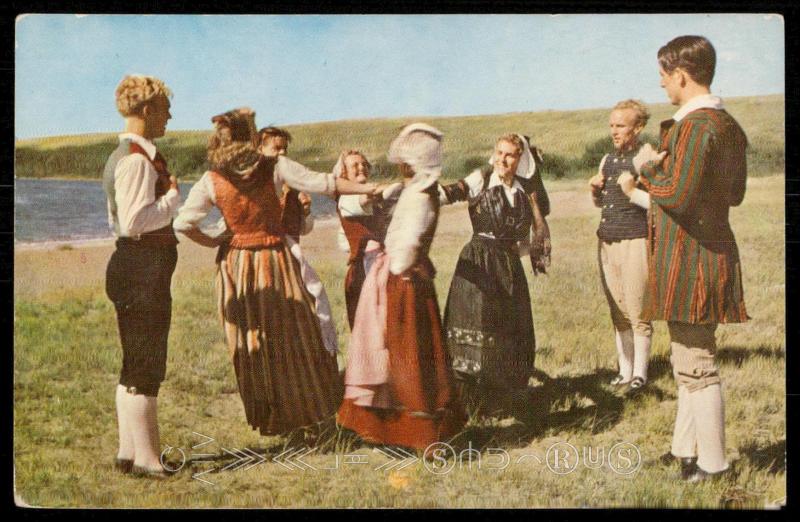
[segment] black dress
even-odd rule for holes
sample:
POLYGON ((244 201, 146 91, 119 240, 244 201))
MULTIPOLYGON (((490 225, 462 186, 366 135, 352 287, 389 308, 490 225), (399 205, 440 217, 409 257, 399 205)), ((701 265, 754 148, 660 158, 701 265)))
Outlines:
POLYGON ((448 345, 458 377, 468 382, 476 380, 483 392, 492 393, 524 389, 534 369, 535 341, 530 298, 527 281, 520 259, 516 242, 526 239, 531 229, 533 214, 528 196, 522 189, 514 192, 514 206, 510 204, 502 184, 489 188, 489 173, 483 172, 483 187, 477 196, 469 197, 469 188, 464 180, 443 188, 449 201, 467 200, 473 231, 472 239, 461 251, 448 294, 444 317, 444 326, 448 345))

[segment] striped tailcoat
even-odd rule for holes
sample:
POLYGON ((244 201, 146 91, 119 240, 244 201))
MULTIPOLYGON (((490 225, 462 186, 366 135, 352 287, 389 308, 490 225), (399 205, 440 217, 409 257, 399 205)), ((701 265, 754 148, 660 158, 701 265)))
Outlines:
POLYGON ((738 124, 725 110, 702 108, 689 113, 678 122, 671 119, 661 123, 661 151, 668 151, 662 163, 648 163, 642 167, 640 181, 649 191, 652 204, 648 215, 649 227, 648 243, 649 279, 643 314, 644 320, 663 320, 699 324, 745 322, 748 318, 744 303, 739 253, 728 219, 730 206, 739 206, 744 197, 746 181, 746 136, 738 124))

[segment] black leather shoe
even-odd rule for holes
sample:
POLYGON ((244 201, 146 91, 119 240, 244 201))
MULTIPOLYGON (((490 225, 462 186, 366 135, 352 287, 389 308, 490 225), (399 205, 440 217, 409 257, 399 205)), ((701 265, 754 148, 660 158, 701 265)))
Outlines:
POLYGON ((663 454, 658 458, 658 459, 661 464, 664 465, 670 465, 677 461, 678 459, 671 452, 667 452, 663 454))
POLYGON ((645 386, 647 381, 641 377, 637 376, 631 380, 630 387, 631 389, 636 390, 641 388, 645 386))
POLYGON ((119 472, 127 474, 132 472, 133 464, 134 461, 131 459, 126 459, 116 458, 114 464, 114 469, 119 472))
POLYGON ((699 469, 697 466, 697 457, 690 457, 688 458, 681 458, 677 459, 680 463, 680 479, 688 481, 691 477, 697 473, 699 469))
POLYGON ((621 386, 629 383, 631 381, 626 381, 624 377, 621 374, 616 376, 608 383, 612 386, 621 386))
POLYGON ((626 387, 624 387, 623 394, 626 396, 632 396, 642 391, 646 387, 646 382, 643 378, 639 377, 634 377, 626 387))

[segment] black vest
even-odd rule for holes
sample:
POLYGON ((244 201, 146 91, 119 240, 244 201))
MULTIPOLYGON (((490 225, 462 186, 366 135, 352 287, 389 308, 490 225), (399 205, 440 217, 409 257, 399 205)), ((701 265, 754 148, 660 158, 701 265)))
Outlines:
POLYGON ((600 194, 601 211, 601 220, 597 233, 598 237, 604 241, 615 241, 647 237, 647 210, 631 203, 618 184, 618 178, 625 170, 634 173, 632 159, 638 151, 634 150, 625 153, 613 152, 607 155, 601 171, 604 178, 604 187, 600 194))
POLYGON ((469 198, 468 207, 474 234, 483 233, 490 233, 498 240, 512 244, 527 238, 531 228, 533 216, 530 203, 525 192, 519 190, 514 193, 514 206, 512 207, 507 198, 502 184, 488 188, 489 176, 484 173, 483 188, 479 194, 473 198, 469 198))

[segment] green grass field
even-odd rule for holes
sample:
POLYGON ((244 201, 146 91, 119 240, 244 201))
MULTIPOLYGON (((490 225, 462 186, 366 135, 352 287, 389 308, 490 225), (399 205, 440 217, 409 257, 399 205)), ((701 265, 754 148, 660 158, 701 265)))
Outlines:
MULTIPOLYGON (((376 167, 375 174, 379 177, 389 171, 385 156, 389 143, 402 126, 413 121, 427 121, 445 132, 444 178, 453 179, 486 162, 496 137, 507 132, 519 132, 529 135, 545 154, 544 175, 551 178, 583 177, 597 166, 599 159, 611 145, 607 133, 608 109, 575 111, 556 111, 461 117, 433 117, 357 120, 286 126, 295 138, 289 150, 293 158, 314 169, 327 171, 331 169, 341 151, 350 147, 364 151, 376 167)), ((100 178, 107 157, 116 145, 116 133, 18 140, 15 153, 15 175, 21 177, 100 178)), ((748 159, 753 176, 783 171, 784 117, 784 95, 770 96, 735 98, 726 101, 727 108, 742 124, 750 140, 748 159)), ((198 179, 205 169, 205 144, 211 128, 206 131, 170 131, 157 143, 170 163, 170 170, 184 180, 198 179)), ((652 117, 644 133, 653 141, 658 135, 659 122, 672 116, 675 108, 667 104, 651 105, 652 117)))
MULTIPOLYGON (((785 299, 783 135, 783 97, 734 100, 730 111, 741 120, 756 151, 773 151, 772 161, 757 155, 743 206, 732 210, 731 219, 741 252, 746 302, 752 322, 718 328, 719 359, 726 400, 727 445, 733 471, 722 481, 691 486, 674 479, 677 470, 657 459, 669 449, 676 402, 665 324, 656 323, 648 391, 633 398, 621 398, 606 383, 616 373, 613 331, 598 275, 595 232, 598 219, 582 179, 548 181, 552 202, 553 265, 547 275, 533 277, 526 259, 536 332, 538 377, 532 381, 524 425, 509 418, 472 419, 452 443, 460 451, 471 446, 481 451, 481 464, 450 458, 451 471, 436 474, 417 461, 400 470, 375 469, 390 460, 328 423, 303 471, 270 461, 287 448, 302 446, 284 437, 261 437, 247 426, 214 304, 213 265, 176 275, 168 370, 159 400, 162 443, 190 453, 210 453, 209 462, 194 462, 166 481, 156 482, 120 475, 111 469, 117 441, 113 396, 121 359, 113 308, 99 282, 37 293, 26 291, 27 280, 18 271, 15 285, 14 442, 15 486, 18 502, 34 506, 59 507, 623 507, 770 508, 786 503, 785 299), (570 447, 576 447, 583 462, 571 473, 558 474, 547 468, 547 449, 570 447), (607 453, 618 443, 634 444, 641 456, 633 474, 613 471, 607 453), (268 462, 220 472, 238 459, 224 450, 252 448, 268 462), (206 441, 199 433, 215 440, 193 451, 192 446, 206 441), (369 463, 356 464, 355 454, 369 463)), ((466 142, 474 143, 477 159, 489 151, 492 136, 510 128, 532 131, 541 147, 577 164, 583 151, 604 135, 606 110, 429 120, 447 133, 450 173, 468 160, 466 142)), ((319 226, 302 244, 328 289, 344 349, 348 339, 342 285, 346 256, 333 250, 330 230, 319 226)), ((438 296, 442 307, 459 251, 471 233, 463 205, 444 209, 432 250, 438 296)), ((402 120, 351 122, 349 130, 319 149, 319 162, 326 163, 355 136, 370 136, 361 147, 377 158, 402 120)), ((110 143, 108 137, 52 139, 19 147, 55 153, 82 140, 84 145, 110 143)), ((296 151, 313 156, 302 144, 313 143, 340 123, 295 127, 296 151)), ((188 149, 199 147, 204 138, 198 134, 165 138, 188 149)), ((82 249, 58 253, 85 260, 82 249)), ((667 107, 656 107, 654 121, 669 114, 667 107)), ((53 266, 52 278, 75 265, 53 266)), ((101 277, 105 265, 87 266, 101 277)))

